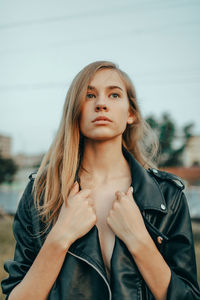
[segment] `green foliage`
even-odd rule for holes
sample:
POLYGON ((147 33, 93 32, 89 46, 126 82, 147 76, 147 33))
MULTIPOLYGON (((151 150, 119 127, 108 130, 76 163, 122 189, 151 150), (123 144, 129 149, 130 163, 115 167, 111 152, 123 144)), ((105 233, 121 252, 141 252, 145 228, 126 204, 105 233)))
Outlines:
POLYGON ((0 184, 4 182, 8 182, 11 183, 15 174, 18 169, 18 167, 15 163, 13 159, 9 158, 5 158, 0 155, 0 184))
POLYGON ((193 124, 188 124, 182 128, 178 136, 177 131, 178 131, 175 122, 171 119, 170 114, 164 113, 159 121, 154 116, 150 116, 146 118, 147 122, 156 133, 159 139, 159 153, 158 164, 160 167, 167 166, 178 166, 182 165, 182 155, 185 148, 188 140, 192 135, 193 124), (174 146, 178 140, 180 146, 174 146))
POLYGON ((192 135, 192 130, 194 125, 195 124, 191 123, 187 125, 183 128, 183 130, 186 140, 192 136, 193 134, 192 135))

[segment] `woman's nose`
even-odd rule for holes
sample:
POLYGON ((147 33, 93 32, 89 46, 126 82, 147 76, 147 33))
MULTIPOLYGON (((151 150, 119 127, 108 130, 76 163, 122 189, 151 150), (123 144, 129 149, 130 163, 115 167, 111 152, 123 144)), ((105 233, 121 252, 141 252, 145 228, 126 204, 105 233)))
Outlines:
POLYGON ((103 110, 107 111, 108 109, 107 103, 106 102, 105 95, 100 95, 102 96, 98 95, 100 96, 96 99, 95 107, 95 111, 99 111, 103 110))
POLYGON ((96 104, 95 109, 95 111, 103 111, 101 110, 106 111, 108 110, 108 109, 106 104, 96 104))

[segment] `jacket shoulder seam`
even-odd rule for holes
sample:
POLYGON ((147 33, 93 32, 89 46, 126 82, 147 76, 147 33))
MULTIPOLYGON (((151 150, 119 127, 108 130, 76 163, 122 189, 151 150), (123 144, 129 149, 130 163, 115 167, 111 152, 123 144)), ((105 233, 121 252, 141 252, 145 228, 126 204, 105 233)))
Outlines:
POLYGON ((183 190, 185 188, 185 184, 183 182, 181 178, 171 173, 164 171, 159 170, 154 168, 149 168, 148 171, 149 172, 155 177, 156 177, 162 180, 166 180, 173 183, 175 185, 181 190, 183 190))
POLYGON ((178 189, 177 188, 175 195, 174 194, 174 199, 171 206, 171 210, 174 212, 177 210, 176 207, 178 208, 179 204, 180 205, 182 190, 178 189))

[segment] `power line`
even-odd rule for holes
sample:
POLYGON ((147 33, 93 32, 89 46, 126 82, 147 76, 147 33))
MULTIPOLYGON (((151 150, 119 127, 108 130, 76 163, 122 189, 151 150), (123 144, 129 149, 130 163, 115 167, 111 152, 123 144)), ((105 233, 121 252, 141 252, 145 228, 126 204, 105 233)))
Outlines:
MULTIPOLYGON (((170 78, 165 77, 166 71, 160 72, 162 75, 162 77, 159 76, 159 73, 149 73, 149 76, 145 74, 146 75, 142 75, 130 76, 132 78, 137 77, 137 85, 141 84, 150 85, 154 85, 156 84, 159 88, 159 85, 163 86, 164 85, 174 85, 185 84, 183 85, 190 84, 196 84, 200 85, 200 70, 199 72, 196 76, 192 77, 187 70, 185 72, 188 76, 188 78, 183 78, 185 77, 179 78, 173 78, 174 72, 174 70, 171 70, 171 74, 168 70, 168 76, 169 74, 170 78), (151 78, 156 75, 157 77, 151 78)), ((21 91, 34 90, 49 89, 68 88, 70 84, 70 81, 59 81, 55 82, 51 81, 53 82, 41 83, 34 83, 32 84, 26 83, 11 85, 0 85, 0 92, 6 92, 21 91)))
POLYGON ((76 44, 80 44, 103 40, 121 38, 125 38, 138 35, 142 36, 148 34, 163 33, 163 31, 168 31, 173 28, 173 34, 175 34, 175 29, 181 29, 184 33, 184 27, 188 26, 187 27, 187 29, 192 26, 196 26, 194 30, 200 30, 200 23, 190 22, 186 23, 185 21, 184 23, 172 24, 164 24, 158 27, 149 27, 146 29, 139 29, 141 28, 135 29, 130 29, 125 31, 114 33, 105 34, 100 36, 96 36, 91 39, 90 37, 86 38, 85 36, 77 39, 65 40, 54 42, 50 42, 52 43, 41 45, 40 43, 40 48, 36 47, 24 48, 12 49, 0 50, 1 55, 2 54, 7 55, 14 52, 15 53, 34 52, 38 50, 41 52, 43 50, 62 47, 63 46, 73 46, 76 44))
POLYGON ((29 90, 33 90, 50 89, 64 88, 68 86, 69 86, 70 83, 69 82, 67 83, 63 81, 59 81, 61 82, 55 82, 39 83, 35 83, 31 84, 27 83, 18 84, 10 85, 0 85, 0 91, 4 92, 11 91, 19 91, 23 90, 24 91, 29 90))

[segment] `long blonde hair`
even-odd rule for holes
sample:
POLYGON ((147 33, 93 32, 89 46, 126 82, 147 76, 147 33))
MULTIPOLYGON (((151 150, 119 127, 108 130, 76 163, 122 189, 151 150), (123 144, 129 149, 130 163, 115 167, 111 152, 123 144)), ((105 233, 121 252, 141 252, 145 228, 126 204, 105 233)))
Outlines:
POLYGON ((133 124, 127 126, 122 136, 122 144, 136 159, 143 167, 148 167, 153 165, 152 160, 157 150, 157 142, 149 126, 142 117, 138 105, 135 89, 130 79, 126 73, 119 69, 117 65, 108 61, 97 61, 88 65, 79 72, 71 83, 65 101, 61 122, 56 135, 48 151, 44 157, 37 173, 33 188, 35 205, 39 211, 42 221, 46 223, 47 227, 56 221, 63 201, 68 195, 71 188, 74 183, 77 170, 80 165, 82 155, 84 148, 84 138, 79 129, 79 118, 82 104, 85 98, 89 82, 97 71, 103 69, 110 69, 114 70, 119 74, 125 85, 131 109, 135 116, 135 120, 133 124), (152 141, 148 140, 150 136, 153 136, 152 141))

